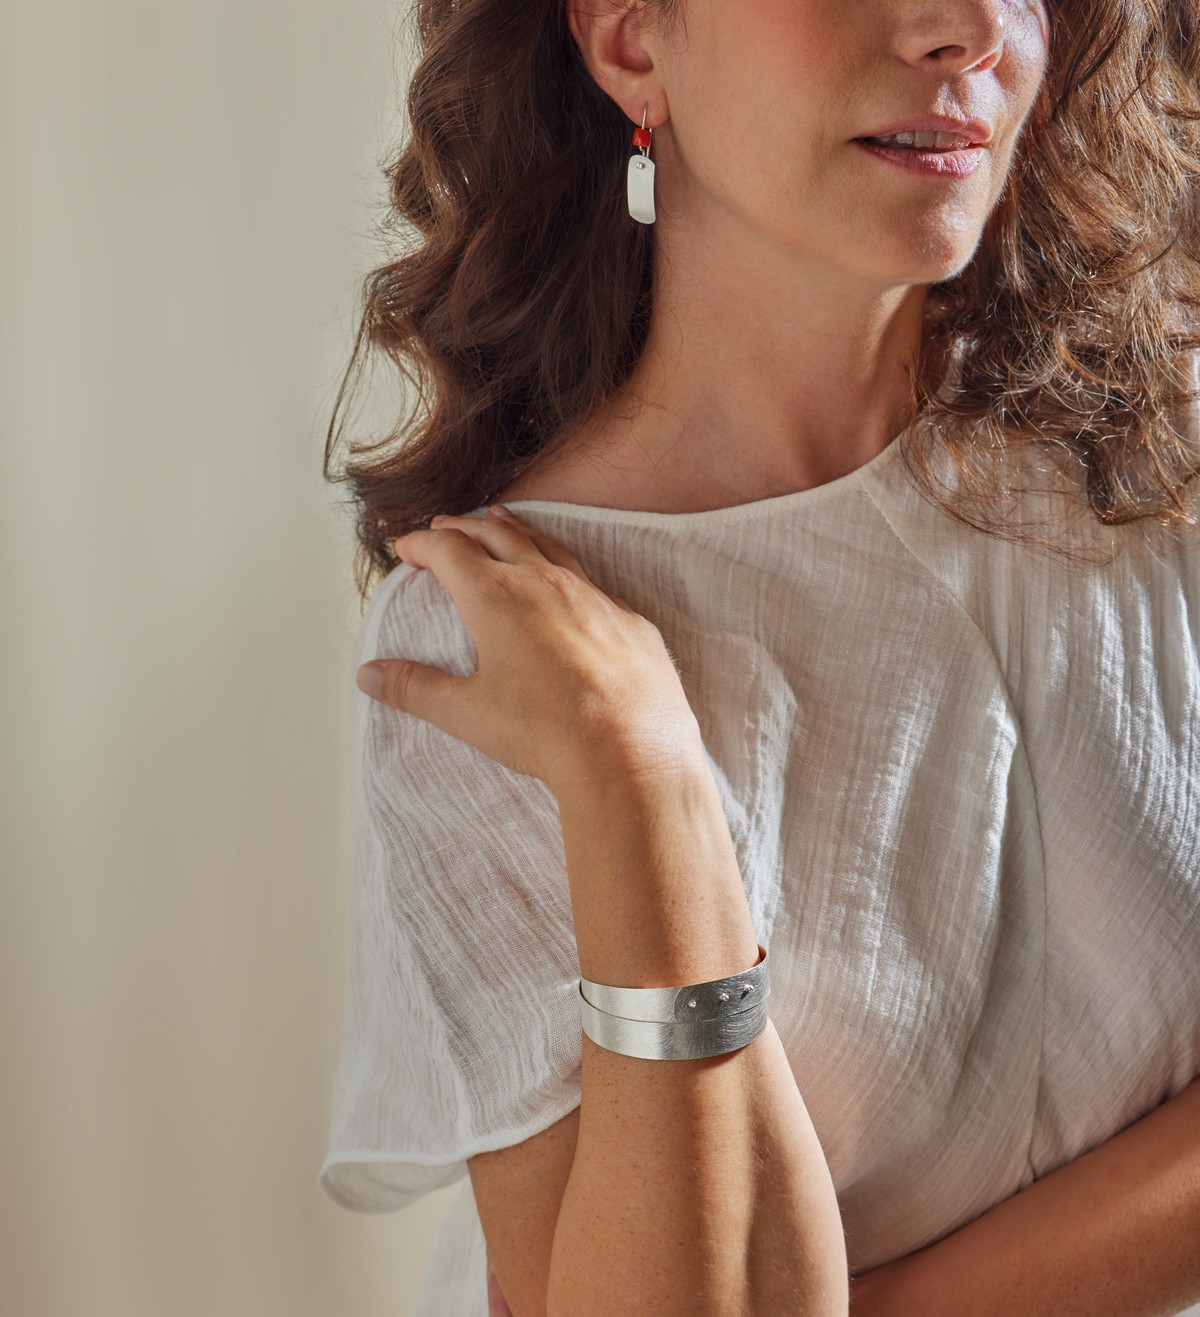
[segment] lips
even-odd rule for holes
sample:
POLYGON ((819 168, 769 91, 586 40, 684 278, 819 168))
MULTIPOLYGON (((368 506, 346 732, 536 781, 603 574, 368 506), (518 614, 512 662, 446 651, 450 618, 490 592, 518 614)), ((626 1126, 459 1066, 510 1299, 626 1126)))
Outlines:
POLYGON ((879 126, 860 136, 856 140, 874 139, 901 133, 931 132, 936 133, 950 133, 969 138, 971 146, 986 146, 991 140, 993 133, 991 124, 981 118, 960 118, 953 116, 933 114, 916 114, 903 119, 879 126))
POLYGON ((903 133, 888 137, 882 136, 857 139, 885 147, 910 150, 941 152, 969 149, 974 145, 967 135, 955 133, 925 133, 903 133))

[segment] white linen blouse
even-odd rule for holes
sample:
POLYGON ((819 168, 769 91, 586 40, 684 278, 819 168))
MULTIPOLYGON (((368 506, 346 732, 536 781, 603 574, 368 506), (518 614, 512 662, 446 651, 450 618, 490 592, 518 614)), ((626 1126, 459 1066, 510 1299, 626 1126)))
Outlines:
MULTIPOLYGON (((1048 468, 1019 497, 1050 534, 1084 552, 1120 548, 1112 563, 1085 566, 966 527, 921 497, 904 470, 897 440, 863 467, 822 486, 718 510, 665 515, 528 499, 509 504, 520 517, 570 547, 595 583, 656 622, 677 661, 727 816, 755 929, 771 953, 771 1014, 833 1174, 853 1275, 932 1243, 1133 1123, 1200 1074, 1200 538, 1157 538, 1138 526, 1104 528, 1048 468)), ((553 793, 423 720, 370 699, 352 683, 359 662, 405 656, 462 676, 475 671, 478 653, 449 593, 430 571, 399 564, 374 591, 359 634, 351 677, 355 851, 344 1039, 319 1187, 337 1204, 358 1212, 392 1212, 460 1179, 424 1277, 417 1317, 486 1317, 485 1250, 465 1158, 528 1139, 580 1103, 579 971, 560 824, 553 793)))

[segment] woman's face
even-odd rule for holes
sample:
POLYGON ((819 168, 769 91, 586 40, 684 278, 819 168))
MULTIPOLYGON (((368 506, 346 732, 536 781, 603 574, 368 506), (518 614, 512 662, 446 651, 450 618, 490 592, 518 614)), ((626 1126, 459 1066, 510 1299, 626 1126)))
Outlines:
POLYGON ((666 211, 686 225, 713 222, 727 235, 726 220, 764 238, 773 262, 779 246, 885 285, 927 283, 956 274, 970 259, 1003 186, 1021 130, 1043 80, 1049 44, 1049 21, 1044 0, 685 0, 682 26, 655 48, 670 121, 670 140, 652 147, 657 164, 655 187, 666 211), (984 120, 992 134, 974 173, 951 179, 909 173, 863 150, 854 139, 928 112, 984 120))

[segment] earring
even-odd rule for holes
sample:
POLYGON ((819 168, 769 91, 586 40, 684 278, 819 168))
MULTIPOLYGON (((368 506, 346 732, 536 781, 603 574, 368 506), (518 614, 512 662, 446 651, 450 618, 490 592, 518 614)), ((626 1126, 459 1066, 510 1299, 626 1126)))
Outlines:
POLYGON ((629 158, 627 173, 627 198, 629 213, 634 220, 644 224, 655 223, 654 182, 655 163, 648 157, 652 130, 645 128, 647 105, 643 112, 642 127, 633 129, 632 144, 641 149, 641 154, 634 154, 629 158))

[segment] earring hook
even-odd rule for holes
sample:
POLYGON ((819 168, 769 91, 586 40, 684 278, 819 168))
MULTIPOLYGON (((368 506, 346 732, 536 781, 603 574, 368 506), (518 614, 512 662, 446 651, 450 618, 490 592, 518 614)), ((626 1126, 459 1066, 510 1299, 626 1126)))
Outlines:
MULTIPOLYGON (((648 108, 648 103, 644 104, 642 124, 640 131, 642 135, 640 147, 643 157, 649 157, 649 151, 650 133, 654 130, 646 130, 645 124, 648 108)), ((637 141, 637 136, 635 133, 635 141, 637 141)))

